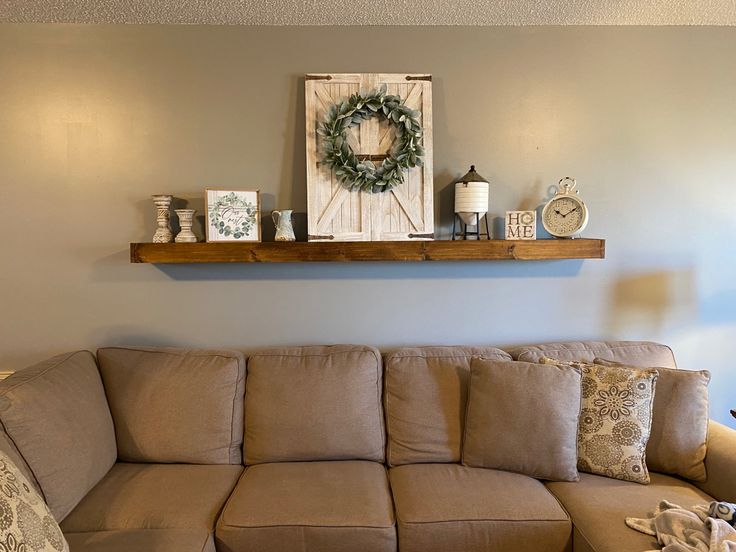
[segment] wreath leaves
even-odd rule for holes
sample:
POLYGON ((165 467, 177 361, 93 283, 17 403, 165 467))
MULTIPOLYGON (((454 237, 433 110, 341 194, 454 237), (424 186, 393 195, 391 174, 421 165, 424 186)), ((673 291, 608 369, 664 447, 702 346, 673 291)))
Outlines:
POLYGON ((404 182, 404 170, 422 165, 425 153, 422 143, 423 130, 419 122, 420 112, 408 108, 400 96, 386 94, 386 84, 365 96, 353 94, 348 99, 330 107, 325 121, 316 130, 323 138, 323 155, 322 162, 333 170, 341 184, 351 191, 360 190, 374 193, 387 191, 404 182), (369 119, 374 116, 382 116, 395 128, 396 136, 389 154, 379 166, 355 153, 347 141, 347 133, 352 126, 369 119))

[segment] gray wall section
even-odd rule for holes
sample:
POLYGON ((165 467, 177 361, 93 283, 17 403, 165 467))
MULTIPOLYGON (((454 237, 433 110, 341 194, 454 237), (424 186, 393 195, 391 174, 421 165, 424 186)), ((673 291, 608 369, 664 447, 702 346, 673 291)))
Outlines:
POLYGON ((119 344, 249 348, 282 344, 354 342, 390 347, 408 344, 507 344, 577 338, 624 338, 660 340, 673 346, 682 367, 712 370, 712 415, 729 424, 728 408, 736 406, 736 264, 733 238, 736 231, 736 28, 551 27, 537 28, 293 28, 30 25, 0 25, 0 208, 3 230, 0 282, 0 367, 13 370, 67 349, 119 344), (292 207, 303 214, 306 206, 303 73, 316 72, 428 72, 433 74, 436 214, 440 237, 447 238, 452 209, 451 182, 473 163, 491 181, 492 213, 537 206, 561 176, 574 175, 592 214, 587 236, 607 238, 608 258, 602 261, 476 263, 156 266, 128 264, 128 242, 149 240, 155 227, 151 193, 171 193, 201 209, 203 187, 261 188, 264 210, 292 207))

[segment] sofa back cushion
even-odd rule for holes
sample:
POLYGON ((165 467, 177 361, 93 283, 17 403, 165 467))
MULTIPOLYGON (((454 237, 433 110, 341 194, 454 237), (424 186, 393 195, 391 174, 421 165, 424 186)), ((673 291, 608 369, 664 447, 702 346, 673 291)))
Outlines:
POLYGON ((92 352, 81 351, 58 356, 18 372, 0 383, 0 419, 8 435, 13 441, 32 471, 55 518, 60 522, 102 478, 115 463, 117 454, 113 424, 99 372, 92 352))
POLYGON ((169 348, 130 348, 113 347, 100 349, 98 353, 100 368, 115 425, 120 460, 128 462, 213 464, 242 464, 243 410, 245 363, 242 353, 230 351, 177 349, 169 348))
POLYGON ((245 413, 245 453, 246 465, 273 462, 359 459, 383 462, 385 458, 385 436, 381 401, 382 379, 381 357, 376 349, 364 346, 339 345, 272 349, 255 354, 249 358, 245 413))
POLYGON ((467 466, 503 470, 524 474, 534 478, 556 481, 578 481, 577 460, 578 423, 581 407, 581 374, 579 369, 571 366, 555 366, 513 361, 486 360, 474 358, 471 364, 471 375, 463 447, 463 464, 467 466))
POLYGON ((388 440, 388 463, 392 466, 415 463, 460 462, 471 360, 474 356, 497 360, 511 360, 510 356, 502 350, 490 347, 459 347, 443 346, 400 349, 386 356, 384 405, 386 412, 388 440))
MULTIPOLYGON (((707 370, 695 371, 653 367, 658 373, 654 399, 650 437, 646 449, 646 462, 649 469, 657 472, 677 475, 699 482, 705 482, 706 476, 705 459, 706 455, 709 418, 708 390, 711 374, 707 370)), ((603 365, 626 366, 622 364, 598 358, 593 362, 603 365)))
POLYGON ((538 362, 545 357, 561 361, 579 361, 592 362, 597 357, 608 359, 617 362, 639 367, 657 366, 675 369, 676 365, 672 351, 668 346, 652 342, 630 341, 583 341, 581 342, 564 342, 533 345, 515 347, 507 350, 515 360, 530 362, 538 362))

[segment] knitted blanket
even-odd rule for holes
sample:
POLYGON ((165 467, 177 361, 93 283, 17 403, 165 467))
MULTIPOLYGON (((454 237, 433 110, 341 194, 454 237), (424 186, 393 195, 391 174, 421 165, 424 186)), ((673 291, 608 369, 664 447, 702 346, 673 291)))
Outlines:
POLYGON ((631 528, 657 538, 663 552, 736 552, 736 504, 724 502, 713 502, 686 509, 665 500, 661 502, 652 516, 648 518, 626 518, 626 524, 631 528))

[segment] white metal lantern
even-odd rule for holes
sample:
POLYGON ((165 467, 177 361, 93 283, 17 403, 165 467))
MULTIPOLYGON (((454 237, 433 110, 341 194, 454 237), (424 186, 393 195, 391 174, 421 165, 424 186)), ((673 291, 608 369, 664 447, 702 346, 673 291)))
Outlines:
POLYGON ((475 166, 472 165, 469 172, 455 185, 455 212, 466 225, 477 225, 479 220, 487 213, 489 200, 489 182, 475 171, 475 166))

